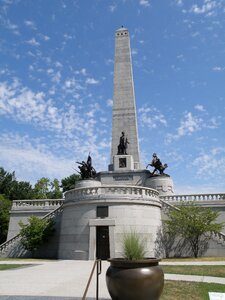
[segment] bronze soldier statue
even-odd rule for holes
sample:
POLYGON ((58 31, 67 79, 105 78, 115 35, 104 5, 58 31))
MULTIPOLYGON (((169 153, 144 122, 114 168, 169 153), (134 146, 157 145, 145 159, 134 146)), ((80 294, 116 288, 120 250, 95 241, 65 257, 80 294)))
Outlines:
POLYGON ((156 153, 153 153, 153 155, 152 162, 146 166, 146 170, 147 169, 149 165, 150 166, 154 167, 154 169, 152 173, 150 174, 153 175, 154 175, 156 171, 159 171, 160 175, 163 175, 164 174, 164 170, 169 166, 166 164, 162 164, 162 163, 158 157, 156 153))
POLYGON ((78 166, 79 170, 80 170, 79 172, 81 176, 82 179, 86 179, 93 178, 96 176, 96 170, 93 168, 92 163, 92 159, 90 155, 89 153, 87 160, 87 162, 84 161, 80 162, 75 162, 81 166, 78 166))
POLYGON ((125 155, 129 154, 127 152, 127 148, 129 143, 127 138, 125 138, 125 134, 123 131, 122 134, 120 138, 120 142, 119 142, 117 155, 125 155))

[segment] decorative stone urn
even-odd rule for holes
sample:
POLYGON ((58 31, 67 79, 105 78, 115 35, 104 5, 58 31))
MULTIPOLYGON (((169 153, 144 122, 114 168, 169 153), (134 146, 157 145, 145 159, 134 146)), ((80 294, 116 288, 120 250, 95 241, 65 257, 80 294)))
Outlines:
POLYGON ((141 260, 128 260, 121 258, 115 258, 113 259, 109 259, 110 265, 106 273, 106 281, 108 290, 112 300, 158 300, 162 292, 164 284, 164 274, 161 268, 158 263, 161 259, 152 258, 148 258, 141 260))

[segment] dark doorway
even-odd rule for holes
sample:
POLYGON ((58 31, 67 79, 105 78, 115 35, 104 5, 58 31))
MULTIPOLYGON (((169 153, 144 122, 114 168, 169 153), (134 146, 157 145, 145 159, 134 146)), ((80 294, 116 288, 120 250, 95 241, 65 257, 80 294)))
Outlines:
POLYGON ((109 227, 107 226, 97 226, 96 229, 96 258, 99 259, 105 260, 109 258, 110 257, 109 242, 109 227))

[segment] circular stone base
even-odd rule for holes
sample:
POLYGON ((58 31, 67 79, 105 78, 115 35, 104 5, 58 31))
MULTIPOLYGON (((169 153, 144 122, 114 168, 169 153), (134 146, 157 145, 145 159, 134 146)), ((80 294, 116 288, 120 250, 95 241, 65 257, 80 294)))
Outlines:
POLYGON ((85 180, 81 180, 77 182, 76 183, 75 188, 81 188, 92 187, 101 186, 101 182, 97 180, 93 179, 87 179, 85 180))
POLYGON ((165 196, 172 195, 174 194, 174 190, 172 178, 168 175, 157 175, 149 177, 145 181, 145 186, 156 190, 159 192, 159 196, 165 196))

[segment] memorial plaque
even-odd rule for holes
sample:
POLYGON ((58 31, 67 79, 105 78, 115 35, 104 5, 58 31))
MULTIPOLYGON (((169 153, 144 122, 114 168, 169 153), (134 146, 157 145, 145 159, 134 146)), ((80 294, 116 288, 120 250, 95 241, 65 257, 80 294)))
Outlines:
POLYGON ((126 168, 127 164, 126 162, 126 158, 119 158, 119 168, 126 168))
POLYGON ((125 176, 113 176, 113 179, 116 181, 132 181, 133 180, 133 176, 132 175, 129 175, 125 176))

